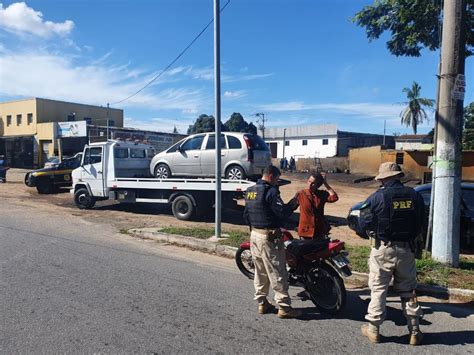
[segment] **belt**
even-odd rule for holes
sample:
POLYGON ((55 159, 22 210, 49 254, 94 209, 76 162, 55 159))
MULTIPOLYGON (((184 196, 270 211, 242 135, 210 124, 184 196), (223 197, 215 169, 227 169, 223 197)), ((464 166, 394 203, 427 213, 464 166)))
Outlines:
POLYGON ((269 234, 267 233, 272 232, 279 228, 258 228, 252 227, 252 231, 254 231, 261 234, 269 234))
POLYGON ((382 244, 386 246, 394 246, 410 248, 412 247, 412 242, 400 241, 384 241, 380 239, 370 237, 370 245, 378 249, 382 244))
POLYGON ((270 240, 272 240, 279 239, 281 236, 281 232, 279 228, 256 228, 252 227, 252 232, 255 232, 259 234, 263 235, 270 240))

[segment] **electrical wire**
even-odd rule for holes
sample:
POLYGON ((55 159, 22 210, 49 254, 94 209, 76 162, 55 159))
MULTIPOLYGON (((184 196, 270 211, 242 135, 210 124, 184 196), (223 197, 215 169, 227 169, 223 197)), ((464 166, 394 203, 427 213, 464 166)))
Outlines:
MULTIPOLYGON (((137 91, 131 95, 119 101, 114 102, 107 105, 115 105, 126 101, 135 96, 141 92, 149 86, 160 77, 173 66, 173 64, 177 62, 185 53, 202 35, 209 27, 214 21, 214 18, 209 21, 209 22, 194 38, 167 66, 159 73, 150 80, 147 84, 137 91)), ((221 8, 220 12, 221 14, 229 4, 231 0, 228 0, 226 4, 221 8)))

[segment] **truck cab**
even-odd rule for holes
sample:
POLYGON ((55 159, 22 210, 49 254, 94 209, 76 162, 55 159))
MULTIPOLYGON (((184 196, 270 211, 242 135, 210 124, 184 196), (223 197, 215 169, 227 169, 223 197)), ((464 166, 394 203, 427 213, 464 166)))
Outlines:
POLYGON ((84 188, 93 196, 106 198, 108 195, 108 181, 113 181, 117 178, 143 178, 150 177, 149 172, 149 168, 151 160, 155 154, 155 150, 153 146, 143 143, 139 143, 116 141, 109 141, 107 142, 93 143, 85 146, 80 166, 72 172, 73 185, 73 189, 84 188))

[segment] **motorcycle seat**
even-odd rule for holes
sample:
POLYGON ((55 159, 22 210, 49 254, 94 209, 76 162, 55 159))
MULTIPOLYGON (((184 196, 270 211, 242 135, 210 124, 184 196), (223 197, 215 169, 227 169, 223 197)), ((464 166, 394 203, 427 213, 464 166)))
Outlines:
POLYGON ((329 240, 293 240, 287 247, 287 251, 293 255, 297 257, 302 257, 305 255, 322 250, 328 248, 329 240))

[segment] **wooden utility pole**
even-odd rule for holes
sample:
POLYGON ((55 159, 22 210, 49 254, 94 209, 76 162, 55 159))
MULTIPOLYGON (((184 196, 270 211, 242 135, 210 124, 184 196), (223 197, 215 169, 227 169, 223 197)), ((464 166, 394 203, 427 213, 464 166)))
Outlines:
POLYGON ((444 11, 441 56, 441 72, 436 150, 434 162, 435 166, 434 205, 432 257, 441 262, 454 266, 459 266, 460 238, 461 175, 461 145, 463 106, 465 79, 464 80, 466 22, 465 18, 466 0, 450 0, 444 2, 444 11))

